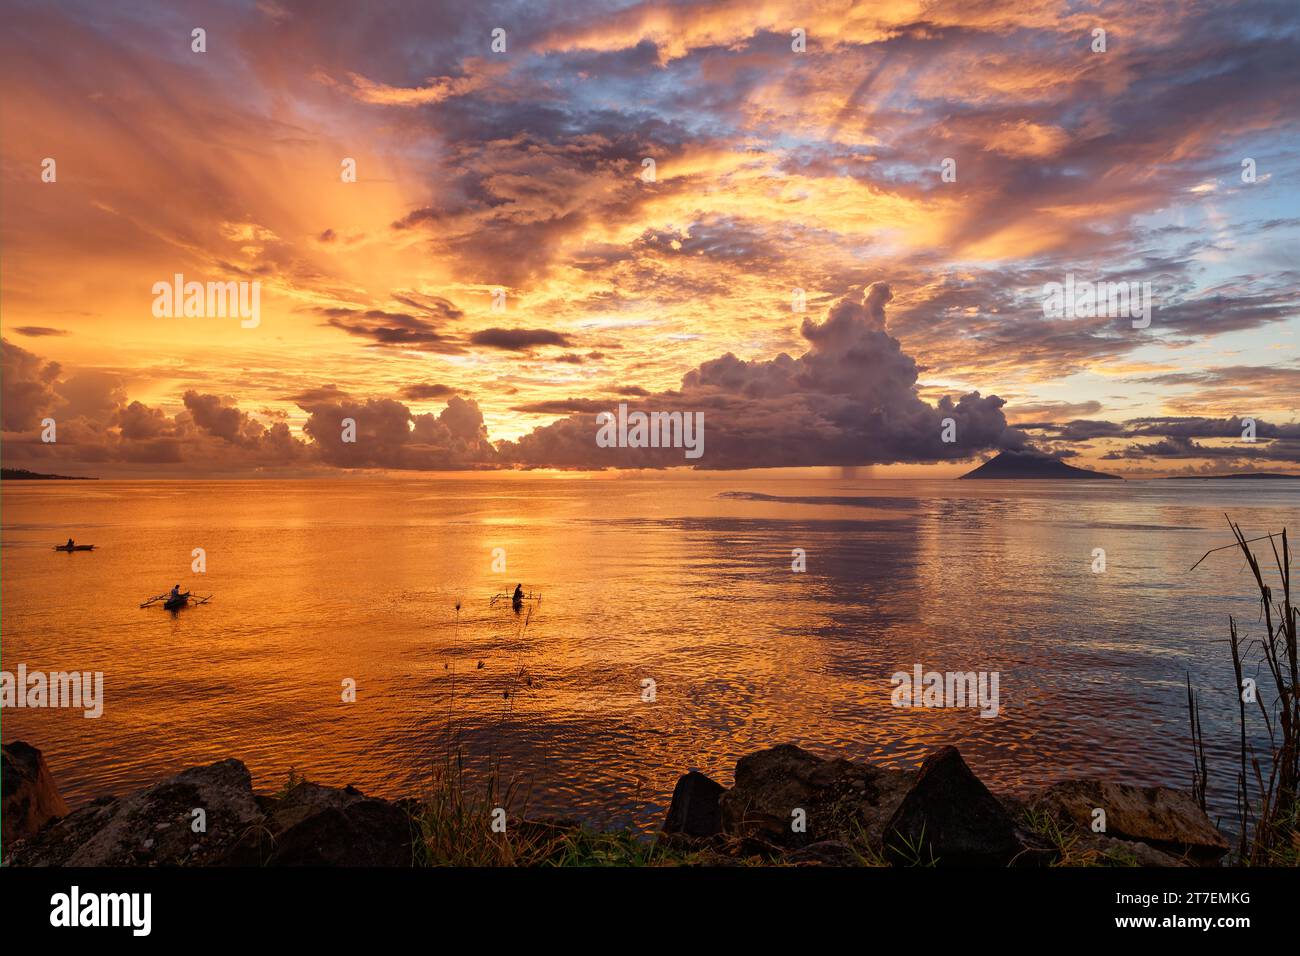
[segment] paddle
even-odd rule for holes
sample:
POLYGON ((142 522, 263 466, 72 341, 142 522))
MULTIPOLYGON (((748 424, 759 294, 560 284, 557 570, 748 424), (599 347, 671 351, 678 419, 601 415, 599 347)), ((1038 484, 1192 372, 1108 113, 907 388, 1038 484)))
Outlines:
POLYGON ((169 592, 165 592, 162 594, 152 597, 139 605, 142 608, 163 599, 167 597, 169 592))

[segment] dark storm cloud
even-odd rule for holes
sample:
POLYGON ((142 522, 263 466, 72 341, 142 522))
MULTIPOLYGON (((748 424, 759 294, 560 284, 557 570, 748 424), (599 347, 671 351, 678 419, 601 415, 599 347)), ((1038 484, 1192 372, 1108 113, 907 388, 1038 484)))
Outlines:
POLYGON ((563 333, 547 329, 503 328, 489 328, 472 333, 469 338, 471 344, 502 350, 524 352, 537 347, 548 346, 568 347, 571 343, 570 337, 563 333))
MULTIPOLYGON (((1139 418, 1127 422, 1128 434, 1133 436, 1158 435, 1174 438, 1241 438, 1247 426, 1242 417, 1234 416, 1222 419, 1199 417, 1179 417, 1139 418)), ((1300 423, 1276 424, 1257 419, 1254 423, 1255 436, 1261 438, 1300 439, 1300 423)))
POLYGON ((393 292, 393 299, 418 311, 427 319, 434 322, 447 321, 462 318, 464 313, 452 302, 446 298, 411 292, 393 292))
MULTIPOLYGON (((1067 442, 1085 442, 1105 438, 1161 437, 1180 442, 1196 438, 1218 438, 1241 439, 1248 432, 1248 423, 1241 416, 1232 416, 1221 419, 1198 417, 1147 417, 1118 422, 1091 420, 1074 420, 1063 423, 1023 423, 1017 426, 1026 431, 1037 431, 1050 434, 1055 440, 1067 442)), ((1258 418, 1252 425, 1256 439, 1300 439, 1300 423, 1272 423, 1258 418)))
POLYGON ((1108 453, 1103 458, 1112 460, 1135 459, 1208 459, 1242 461, 1273 461, 1291 463, 1300 462, 1300 440, 1287 439, 1258 444, 1234 445, 1207 445, 1186 437, 1169 437, 1153 443, 1137 443, 1125 449, 1108 453))
POLYGON ((453 340, 439 333, 435 321, 405 313, 396 313, 375 309, 361 311, 343 308, 330 308, 320 310, 328 319, 328 325, 358 337, 369 339, 374 347, 400 348, 451 354, 461 353, 464 349, 453 340))
POLYGON ((1078 419, 1061 424, 1046 422, 1041 423, 1019 424, 1018 427, 1026 431, 1040 431, 1051 432, 1060 441, 1083 442, 1106 437, 1124 437, 1130 433, 1124 424, 1106 421, 1078 419))

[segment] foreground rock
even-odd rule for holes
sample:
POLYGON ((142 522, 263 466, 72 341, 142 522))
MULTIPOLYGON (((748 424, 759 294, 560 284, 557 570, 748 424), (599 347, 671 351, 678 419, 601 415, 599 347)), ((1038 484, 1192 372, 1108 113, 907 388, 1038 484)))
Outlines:
POLYGON ((33 836, 48 820, 68 815, 69 808, 60 795, 41 752, 25 742, 16 741, 0 748, 0 780, 2 784, 2 804, 0 808, 0 839, 6 846, 18 838, 33 836))
POLYGON ((249 828, 259 824, 264 816, 252 794, 250 773, 240 761, 231 759, 189 770, 121 798, 103 797, 47 826, 35 836, 12 846, 6 860, 12 865, 65 866, 212 865, 221 863, 229 847, 249 828), (206 827, 206 832, 196 832, 195 826, 206 827))
POLYGON ((899 805, 884 831, 884 853, 895 865, 994 866, 1047 864, 1056 857, 1049 846, 1018 825, 1003 805, 971 771, 955 747, 946 746, 931 754, 923 763, 913 785, 899 805))
POLYGON ((301 782, 281 798, 255 796, 249 772, 241 761, 231 759, 189 770, 121 798, 103 797, 43 827, 39 832, 6 846, 6 865, 24 866, 411 865, 412 821, 403 806, 368 797, 354 788, 336 789, 301 782))
MULTIPOLYGON (((917 772, 891 770, 844 759, 825 759, 788 743, 739 760, 730 790, 694 770, 678 779, 661 837, 664 862, 727 866, 763 861, 798 866, 908 865, 1001 866, 1050 863, 1062 852, 1068 865, 1179 866, 1219 861, 1228 845, 1190 795, 1166 788, 1141 788, 1095 780, 1064 781, 1026 798, 990 794, 952 746, 932 752, 917 772), (1097 809, 1106 811, 1105 833, 1091 830, 1097 809)), ((278 796, 255 795, 247 767, 232 759, 188 770, 120 798, 104 797, 69 813, 38 750, 16 742, 3 748, 5 865, 23 866, 264 866, 406 866, 420 859, 456 862, 465 846, 487 853, 471 860, 498 860, 497 849, 462 843, 464 832, 453 833, 450 855, 430 854, 418 833, 419 805, 373 798, 352 787, 332 788, 302 781, 278 796)), ((532 864, 567 860, 589 840, 578 821, 511 821, 509 830, 532 864)), ((634 834, 619 830, 615 840, 637 840, 634 834)))
POLYGON ((1190 794, 1164 787, 1138 787, 1090 778, 1064 781, 1047 788, 1032 801, 1033 805, 1052 814, 1058 821, 1072 825, 1080 831, 1091 833, 1096 810, 1104 811, 1105 826, 1104 837, 1114 841, 1143 844, 1168 857, 1183 858, 1200 865, 1215 864, 1226 854, 1229 845, 1190 794))
POLYGON ((885 825, 909 788, 912 774, 902 771, 894 771, 841 759, 824 760, 794 745, 786 744, 744 757, 736 764, 735 785, 720 798, 723 828, 727 834, 744 839, 762 841, 778 848, 795 849, 826 841, 878 846, 885 825), (796 819, 803 829, 796 829, 796 819))
POLYGON ((672 834, 682 833, 694 837, 709 837, 722 832, 720 798, 726 789, 701 773, 693 770, 680 777, 675 787, 663 829, 665 833, 672 834))
POLYGON ((248 831, 223 861, 232 865, 315 866, 410 866, 413 861, 413 823, 405 808, 388 801, 368 797, 355 787, 336 789, 302 781, 271 805, 262 827, 248 831))
POLYGON ((875 864, 961 866, 1043 865, 1059 861, 1069 865, 1128 865, 1167 867, 1217 860, 1226 851, 1226 842, 1188 794, 1164 788, 1139 788, 1090 780, 1066 781, 1027 798, 991 794, 952 746, 933 752, 917 772, 889 770, 842 759, 824 759, 789 743, 746 756, 737 763, 734 786, 728 791, 698 772, 679 779, 661 838, 668 848, 697 851, 704 863, 721 865, 759 858, 782 864, 824 866, 875 864), (1094 833, 1091 828, 1094 807, 1107 809, 1107 833, 1094 833), (713 812, 715 803, 720 815, 715 830, 713 812))

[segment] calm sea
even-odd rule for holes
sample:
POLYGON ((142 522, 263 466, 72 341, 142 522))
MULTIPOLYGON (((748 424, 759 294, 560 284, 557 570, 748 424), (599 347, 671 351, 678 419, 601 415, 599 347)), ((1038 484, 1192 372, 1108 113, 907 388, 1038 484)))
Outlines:
POLYGON ((417 792, 452 745, 479 762, 492 754, 530 787, 529 811, 578 815, 595 824, 655 825, 681 772, 696 767, 728 785, 737 757, 786 740, 826 753, 913 767, 930 748, 952 742, 989 785, 1016 790, 1084 773, 1186 787, 1191 776, 1184 679, 1201 688, 1217 810, 1231 808, 1235 707, 1226 638, 1230 613, 1253 635, 1263 631, 1242 558, 1224 551, 1188 571, 1205 550, 1230 542, 1225 511, 1251 535, 1300 526, 1299 483, 1275 481, 1022 482, 549 479, 537 478, 178 482, 119 481, 3 483, 2 584, 3 668, 104 671, 105 712, 95 721, 75 711, 5 709, 2 736, 40 746, 70 804, 151 783, 182 768, 234 756, 248 763, 258 789, 277 790, 292 768, 311 779, 389 796, 417 792), (975 711, 891 707, 891 674, 922 668, 999 673, 1000 715, 986 720, 975 711), (176 614, 137 604, 177 583, 212 601, 176 614), (507 602, 488 602, 520 582, 544 599, 516 617, 507 602), (59 554, 50 547, 70 536, 98 546, 93 553, 59 554), (206 574, 191 572, 194 548, 206 552, 206 574), (794 548, 806 551, 807 572, 791 571, 794 548), (1095 548, 1105 549, 1106 572, 1093 573, 1095 548), (356 681, 356 702, 341 700, 345 680, 356 681), (505 572, 492 570, 496 548, 504 549, 505 572))

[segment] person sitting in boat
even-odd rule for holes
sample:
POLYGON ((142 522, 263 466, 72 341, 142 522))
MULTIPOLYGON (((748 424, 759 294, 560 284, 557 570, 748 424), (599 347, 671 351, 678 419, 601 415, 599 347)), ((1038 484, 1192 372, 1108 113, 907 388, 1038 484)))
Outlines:
POLYGON ((171 591, 169 596, 169 600, 174 600, 179 598, 180 594, 179 588, 179 584, 176 584, 171 591))
POLYGON ((524 595, 521 584, 518 583, 512 597, 512 602, 516 604, 522 603, 524 599, 524 595))
POLYGON ((67 542, 66 546, 70 551, 74 546, 74 540, 70 537, 67 542))

